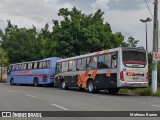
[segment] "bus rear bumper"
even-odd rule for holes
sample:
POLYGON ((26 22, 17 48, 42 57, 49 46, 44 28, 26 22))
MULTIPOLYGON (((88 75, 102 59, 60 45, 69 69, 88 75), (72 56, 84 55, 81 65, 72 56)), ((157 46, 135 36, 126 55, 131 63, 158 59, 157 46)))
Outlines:
POLYGON ((141 88, 148 87, 148 82, 125 82, 121 83, 122 84, 118 87, 128 87, 137 88, 141 88))

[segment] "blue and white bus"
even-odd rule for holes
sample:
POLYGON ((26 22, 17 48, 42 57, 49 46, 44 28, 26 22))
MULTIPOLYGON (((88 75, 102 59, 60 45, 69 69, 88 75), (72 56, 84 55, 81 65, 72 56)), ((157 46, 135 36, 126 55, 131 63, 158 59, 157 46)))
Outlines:
POLYGON ((8 66, 7 77, 7 83, 10 83, 11 85, 18 84, 30 84, 35 86, 44 85, 53 85, 54 83, 54 77, 55 71, 56 61, 61 59, 63 58, 54 57, 50 57, 52 58, 48 58, 40 60, 34 61, 26 62, 11 64, 8 66))

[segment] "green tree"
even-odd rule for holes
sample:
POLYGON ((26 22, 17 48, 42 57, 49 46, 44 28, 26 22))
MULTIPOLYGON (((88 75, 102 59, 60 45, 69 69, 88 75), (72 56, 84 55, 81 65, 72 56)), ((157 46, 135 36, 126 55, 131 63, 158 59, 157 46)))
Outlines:
POLYGON ((31 29, 21 28, 16 27, 18 26, 12 25, 10 21, 8 21, 8 25, 6 29, 5 30, 5 34, 1 35, 2 40, 1 44, 2 50, 3 48, 6 52, 9 60, 9 63, 13 63, 18 62, 27 61, 39 59, 40 47, 40 43, 37 38, 37 35, 36 28, 33 26, 31 29))
POLYGON ((54 52, 55 51, 54 48, 54 43, 53 45, 54 41, 54 40, 51 39, 52 35, 51 37, 51 32, 49 30, 49 26, 47 23, 41 30, 38 34, 38 38, 37 38, 40 42, 40 46, 41 50, 40 48, 40 54, 41 58, 45 58, 50 57, 55 55, 54 52))
POLYGON ((139 43, 139 40, 135 40, 135 38, 130 36, 128 39, 127 43, 128 45, 128 47, 137 47, 138 41, 139 43))
POLYGON ((57 20, 53 20, 54 27, 53 25, 52 39, 54 42, 56 53, 54 53, 58 56, 68 57, 82 54, 87 53, 108 49, 121 46, 127 46, 127 45, 124 41, 124 36, 119 32, 115 33, 112 33, 111 27, 109 23, 108 22, 104 22, 103 14, 104 14, 100 9, 96 12, 93 14, 86 15, 81 12, 74 7, 72 10, 64 9, 65 8, 60 9, 58 15, 63 17, 64 18, 62 21, 58 22, 57 20))
POLYGON ((8 64, 8 60, 6 52, 0 47, 0 67, 6 67, 8 64))
POLYGON ((53 24, 52 31, 49 30, 49 25, 47 24, 42 28, 40 32, 36 32, 36 28, 34 26, 30 29, 24 28, 19 28, 15 25, 12 25, 10 21, 8 21, 8 25, 6 29, 4 34, 0 31, 0 36, 2 39, 1 45, 3 49, 7 54, 10 63, 35 60, 53 56, 62 57, 69 57, 87 53, 113 48, 121 46, 127 46, 128 44, 124 41, 124 37, 121 32, 113 33, 110 25, 108 22, 104 22, 104 18, 103 17, 104 13, 99 9, 93 14, 86 15, 81 12, 74 7, 70 10, 64 8, 60 9, 58 15, 63 17, 63 21, 53 20, 53 24))

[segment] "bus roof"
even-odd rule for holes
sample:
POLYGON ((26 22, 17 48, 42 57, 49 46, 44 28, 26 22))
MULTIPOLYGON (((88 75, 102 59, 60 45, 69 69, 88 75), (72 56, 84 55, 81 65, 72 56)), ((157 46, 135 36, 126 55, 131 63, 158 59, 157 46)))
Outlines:
POLYGON ((63 59, 59 57, 48 57, 50 58, 45 58, 40 60, 30 61, 27 62, 15 63, 9 65, 19 64, 28 63, 41 61, 51 60, 56 59, 63 59))
POLYGON ((56 61, 59 62, 60 62, 72 60, 82 58, 93 56, 99 55, 112 52, 119 51, 120 49, 124 49, 137 50, 146 51, 144 50, 139 48, 135 48, 123 47, 120 47, 116 48, 106 50, 100 51, 99 51, 91 53, 86 54, 73 57, 67 58, 60 60, 56 61))

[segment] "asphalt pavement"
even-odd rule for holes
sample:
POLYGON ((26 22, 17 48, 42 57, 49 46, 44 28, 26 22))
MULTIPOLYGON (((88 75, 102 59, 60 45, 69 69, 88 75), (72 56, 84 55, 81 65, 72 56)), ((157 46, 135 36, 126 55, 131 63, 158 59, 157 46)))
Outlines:
MULTIPOLYGON (((2 83, 0 85, 0 111, 160 111, 160 98, 158 97, 145 96, 129 95, 120 94, 114 95, 110 95, 103 92, 92 94, 87 92, 83 92, 78 90, 63 90, 59 88, 48 87, 42 86, 44 87, 24 86, 12 86, 8 84, 2 83)), ((90 119, 98 119, 96 118, 87 118, 90 119)), ((81 118, 75 118, 78 119, 83 119, 81 118)), ((124 120, 126 119, 128 118, 124 118, 124 120)), ((56 118, 59 119, 61 118, 56 118)))

